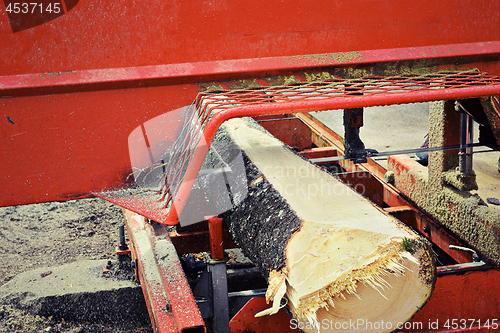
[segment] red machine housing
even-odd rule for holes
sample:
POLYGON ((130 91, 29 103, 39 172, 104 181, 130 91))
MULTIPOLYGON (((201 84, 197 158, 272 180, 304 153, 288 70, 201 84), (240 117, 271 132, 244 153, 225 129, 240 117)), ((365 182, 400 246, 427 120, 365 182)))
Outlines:
MULTIPOLYGON (((198 94, 215 89, 228 91, 256 86, 281 86, 310 78, 321 82, 325 77, 347 79, 407 76, 444 71, 479 71, 496 80, 500 75, 500 2, 493 0, 464 1, 398 0, 387 2, 361 0, 341 1, 209 1, 152 1, 128 2, 85 0, 41 1, 41 14, 14 12, 14 1, 4 0, 4 6, 0 5, 0 159, 0 206, 5 206, 84 198, 105 189, 120 189, 128 184, 132 168, 128 150, 128 137, 132 131, 153 118, 193 103, 198 94), (55 3, 61 12, 53 13, 55 3)), ((472 265, 442 268, 433 297, 413 321, 444 324, 406 330, 424 332, 492 331, 491 320, 499 318, 499 269, 489 266, 472 265), (452 324, 452 319, 468 319, 466 326, 452 324)), ((159 266, 160 282, 142 280, 153 323, 161 331, 206 331, 178 266, 172 265, 173 273, 159 266), (185 318, 179 317, 178 299, 170 289, 167 274, 174 274, 190 302, 185 318), (167 298, 153 300, 150 283, 162 284, 167 298), (175 314, 163 312, 168 304, 176 309, 175 314)), ((371 161, 361 166, 343 165, 346 170, 371 173, 368 182, 373 185, 371 199, 386 204, 388 211, 417 229, 430 228, 439 229, 432 240, 444 249, 460 242, 401 197, 397 189, 383 181, 382 171, 371 161)), ((342 104, 317 102, 291 103, 269 113, 276 114, 323 110, 333 107, 351 107, 497 95, 500 91, 498 82, 467 90, 463 95, 455 90, 449 94, 437 90, 423 98, 413 94, 345 99, 342 104)), ((341 154, 341 140, 305 113, 293 119, 304 132, 291 134, 274 130, 275 135, 286 142, 294 137, 307 137, 324 150, 303 151, 304 154, 341 154), (331 142, 320 141, 329 136, 331 142)), ((258 321, 250 316, 262 307, 262 298, 247 304, 230 324, 232 332, 251 330, 281 331, 287 316, 258 321)), ((191 235, 170 235, 148 228, 149 246, 155 248, 159 235, 185 251, 195 248, 191 235)), ((201 230, 194 236, 212 240, 212 251, 221 251, 214 241, 224 237, 217 228, 217 238, 201 230)), ((470 254, 448 251, 461 264, 471 263, 470 254)), ((252 115, 250 108, 235 110, 230 117, 252 115)), ((220 116, 210 129, 212 135, 226 118, 220 116)), ((489 122, 496 134, 499 129, 500 122, 496 118, 489 122)), ((141 249, 134 248, 136 260, 141 260, 141 249)), ((129 235, 135 231, 129 224, 129 235)), ((254 114, 267 114, 262 109, 254 114)))
POLYGON ((334 3, 326 1, 277 3, 232 1, 172 2, 145 1, 127 4, 110 1, 79 1, 73 8, 57 18, 29 29, 13 32, 5 6, 0 12, 0 97, 3 119, 0 123, 1 146, 0 151, 2 186, 0 194, 0 206, 88 197, 90 192, 121 185, 131 171, 126 140, 131 131, 142 123, 164 113, 192 103, 198 92, 207 86, 199 83, 232 79, 256 79, 305 71, 316 72, 335 69, 343 78, 374 73, 384 75, 415 71, 422 67, 428 70, 478 68, 493 75, 499 75, 498 55, 500 51, 498 24, 498 2, 490 0, 469 2, 424 0, 418 2, 402 0, 385 4, 361 0, 334 3))

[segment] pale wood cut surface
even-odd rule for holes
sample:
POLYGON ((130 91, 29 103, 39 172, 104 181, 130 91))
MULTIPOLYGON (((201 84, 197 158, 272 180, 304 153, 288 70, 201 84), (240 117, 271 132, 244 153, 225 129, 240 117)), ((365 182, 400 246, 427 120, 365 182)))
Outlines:
MULTIPOLYGON (((432 291, 435 279, 435 268, 429 245, 420 241, 418 235, 334 177, 308 162, 293 152, 280 141, 242 119, 233 119, 224 124, 230 136, 295 212, 302 221, 301 229, 293 234, 286 248, 286 267, 270 272, 267 298, 274 301, 272 312, 277 309, 282 296, 286 296, 290 309, 296 318, 309 325, 317 324, 320 329, 324 320, 341 323, 360 319, 373 322, 378 321, 391 322, 392 329, 383 329, 378 331, 392 331, 399 322, 408 320, 426 302, 432 291), (402 246, 404 237, 414 245, 412 251, 408 252, 402 246)), ((365 330, 357 326, 355 332, 374 332, 373 326, 365 330)), ((312 328, 304 331, 318 331, 312 328)))

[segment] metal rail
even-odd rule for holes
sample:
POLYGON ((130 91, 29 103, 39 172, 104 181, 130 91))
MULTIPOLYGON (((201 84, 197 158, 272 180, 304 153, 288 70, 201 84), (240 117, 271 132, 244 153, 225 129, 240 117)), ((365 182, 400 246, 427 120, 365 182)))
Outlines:
POLYGON ((148 217, 162 224, 171 225, 177 224, 181 213, 218 129, 223 122, 231 118, 317 111, 441 100, 473 98, 500 94, 500 78, 486 73, 471 70, 462 72, 452 72, 448 71, 421 75, 382 77, 377 76, 350 80, 336 79, 314 82, 308 82, 279 86, 203 92, 199 94, 190 109, 190 114, 186 119, 179 136, 172 149, 174 154, 169 164, 161 165, 165 170, 161 192, 142 193, 134 198, 133 194, 139 191, 95 193, 100 197, 148 217))
MULTIPOLYGON (((185 125, 194 130, 194 149, 182 150, 183 157, 166 173, 164 190, 161 200, 166 199, 164 207, 172 203, 168 214, 158 222, 170 225, 178 224, 178 217, 183 209, 191 189, 217 130, 224 121, 237 117, 266 115, 296 112, 316 111, 429 101, 436 100, 461 99, 500 94, 500 78, 475 71, 445 72, 414 76, 373 77, 351 80, 342 79, 274 87, 254 88, 231 91, 221 91, 200 93, 194 104, 196 108, 195 112, 201 121, 194 127, 190 118, 185 125), (199 128, 203 129, 203 135, 195 135, 199 128), (202 138, 205 144, 198 145, 202 138), (208 122, 209 115, 213 117, 208 122)), ((181 137, 184 143, 187 138, 181 137)), ((189 146, 193 144, 190 139, 189 146)))
POLYGON ((367 49, 354 52, 344 52, 277 57, 192 62, 188 63, 174 63, 163 65, 77 70, 49 72, 37 72, 26 74, 0 76, 0 96, 5 97, 59 93, 66 91, 73 92, 127 87, 142 86, 150 82, 157 84, 181 79, 185 81, 200 82, 201 77, 210 81, 223 80, 229 78, 234 79, 247 76, 251 72, 253 77, 259 73, 277 73, 285 71, 310 70, 323 67, 348 66, 377 63, 382 64, 396 61, 433 60, 452 58, 496 56, 500 53, 500 41, 427 46, 396 48, 372 50, 367 49))
MULTIPOLYGON (((482 143, 476 142, 477 143, 472 143, 460 145, 456 145, 437 147, 420 148, 399 150, 395 151, 386 151, 382 152, 374 151, 367 151, 366 157, 372 158, 377 157, 391 156, 395 155, 410 154, 422 152, 440 151, 449 150, 456 150, 477 147, 490 147, 482 143)), ((312 158, 309 160, 313 163, 326 163, 352 159, 350 157, 342 156, 336 156, 334 157, 324 157, 312 158)))
POLYGON ((128 233, 132 244, 132 249, 136 263, 137 274, 141 284, 155 331, 164 332, 205 332, 205 326, 193 295, 184 274, 175 249, 169 238, 167 231, 162 228, 155 229, 144 217, 124 209, 124 214, 128 233))

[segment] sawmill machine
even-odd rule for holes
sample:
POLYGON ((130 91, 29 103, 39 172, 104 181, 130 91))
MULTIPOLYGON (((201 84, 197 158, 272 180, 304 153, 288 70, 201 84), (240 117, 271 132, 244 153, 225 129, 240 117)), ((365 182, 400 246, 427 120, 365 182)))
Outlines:
MULTIPOLYGON (((500 2, 492 0, 410 1, 252 1, 145 1, 128 3, 105 0, 62 0, 30 2, 5 0, 0 7, 0 145, 1 172, 0 207, 99 197, 123 207, 129 246, 122 243, 116 254, 130 257, 143 290, 154 332, 279 332, 310 331, 307 324, 314 320, 297 321, 294 297, 276 297, 277 302, 266 302, 266 294, 279 295, 280 286, 292 286, 285 270, 259 270, 247 259, 230 263, 233 249, 241 248, 227 215, 249 196, 250 187, 268 181, 266 175, 256 176, 243 186, 233 176, 246 168, 251 150, 225 161, 223 149, 213 150, 223 127, 226 132, 234 120, 250 116, 254 128, 276 139, 308 165, 316 165, 357 194, 351 200, 361 200, 379 215, 401 224, 404 235, 418 235, 435 256, 427 271, 433 273, 425 299, 399 325, 361 322, 352 317, 357 326, 334 326, 341 321, 330 321, 324 331, 493 332, 500 328, 500 215, 496 198, 485 199, 476 192, 482 185, 473 165, 474 149, 497 151, 500 144, 500 2), (365 107, 430 103, 428 145, 404 151, 375 151, 362 142, 362 126, 369 126, 362 113, 365 107), (320 120, 321 112, 341 112, 343 132, 335 131, 320 120), (428 153, 426 166, 409 156, 416 153, 428 153), (208 176, 218 180, 208 191, 200 185, 208 176), (273 305, 275 314, 260 316, 273 305), (479 125, 480 134, 476 142, 473 129, 479 125), (386 157, 385 166, 373 158, 386 157), (220 161, 207 168, 208 159, 220 161)), ((403 250, 414 255, 415 244, 400 236, 403 250)), ((500 183, 496 160, 488 184, 500 183)), ((383 268, 390 274, 406 275, 394 265, 383 268)), ((351 215, 359 219, 357 208, 350 209, 351 215)))

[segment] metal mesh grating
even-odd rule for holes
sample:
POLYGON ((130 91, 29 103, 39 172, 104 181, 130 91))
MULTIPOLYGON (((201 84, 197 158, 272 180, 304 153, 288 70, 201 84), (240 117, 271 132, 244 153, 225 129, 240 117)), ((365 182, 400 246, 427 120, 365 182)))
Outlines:
MULTIPOLYGON (((500 78, 472 70, 461 72, 440 72, 421 75, 384 77, 376 76, 348 80, 344 79, 335 79, 317 82, 294 83, 289 85, 262 87, 233 90, 210 91, 199 93, 190 109, 190 114, 186 119, 178 139, 172 147, 170 161, 164 165, 165 169, 162 187, 160 191, 163 208, 168 208, 173 199, 177 197, 188 168, 201 168, 202 160, 192 163, 197 149, 204 138, 204 132, 207 125, 214 114, 249 107, 246 116, 252 116, 252 111, 261 106, 277 105, 276 103, 296 103, 319 100, 348 100, 357 99, 366 100, 366 97, 379 96, 389 101, 391 96, 411 96, 403 102, 413 102, 412 98, 419 95, 428 95, 427 100, 431 100, 430 93, 439 89, 439 93, 450 91, 467 90, 468 97, 477 97, 477 95, 488 95, 482 89, 479 93, 469 89, 496 86, 495 92, 500 93, 500 78), (190 164, 200 164, 195 166, 190 164)), ((189 193, 190 188, 187 193, 183 193, 186 200, 189 193)), ((392 101, 385 104, 397 104, 392 101)))
POLYGON ((166 208, 177 194, 179 190, 187 170, 189 164, 193 157, 195 152, 203 138, 203 130, 210 116, 210 110, 207 108, 203 109, 192 106, 188 108, 188 115, 185 120, 177 139, 170 149, 171 154, 168 162, 162 166, 165 170, 162 178, 162 182, 160 190, 161 196, 160 201, 164 202, 164 208, 166 208))
POLYGON ((317 99, 329 99, 351 97, 358 95, 369 96, 402 93, 415 93, 438 89, 456 89, 500 84, 500 78, 476 71, 465 71, 463 72, 441 72, 415 76, 401 76, 383 77, 377 76, 348 80, 341 79, 316 82, 298 83, 282 86, 276 86, 226 91, 212 91, 200 93, 196 100, 209 99, 213 110, 225 109, 240 105, 252 105, 264 103, 299 101, 317 99))

